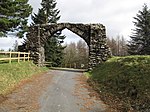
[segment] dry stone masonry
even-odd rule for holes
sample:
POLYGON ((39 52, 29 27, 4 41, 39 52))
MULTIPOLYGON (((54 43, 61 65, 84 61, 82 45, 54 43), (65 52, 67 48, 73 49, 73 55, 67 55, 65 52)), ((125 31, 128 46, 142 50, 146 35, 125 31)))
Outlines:
POLYGON ((47 24, 33 26, 29 28, 29 32, 27 35, 27 47, 31 53, 31 56, 35 63, 36 63, 40 66, 44 66, 43 65, 45 61, 44 49, 44 45, 48 38, 51 38, 56 32, 64 30, 66 28, 79 36, 83 39, 84 39, 87 44, 89 48, 89 69, 93 69, 95 67, 99 64, 107 60, 111 55, 110 56, 110 51, 106 43, 106 36, 105 27, 101 24, 81 24, 63 23, 56 23, 58 24, 53 24, 45 25, 47 24))

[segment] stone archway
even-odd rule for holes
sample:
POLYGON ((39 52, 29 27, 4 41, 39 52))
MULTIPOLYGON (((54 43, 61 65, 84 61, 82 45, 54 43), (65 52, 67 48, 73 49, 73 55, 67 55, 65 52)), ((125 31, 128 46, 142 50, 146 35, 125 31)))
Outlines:
POLYGON ((45 61, 44 50, 44 45, 47 39, 57 32, 60 31, 61 31, 66 28, 79 36, 86 42, 89 47, 89 69, 92 69, 99 64, 107 60, 110 56, 110 52, 108 47, 106 44, 106 38, 105 27, 101 24, 82 24, 64 23, 56 23, 48 25, 42 24, 44 25, 38 25, 30 27, 27 36, 27 46, 31 53, 31 56, 36 64, 37 62, 39 66, 41 66, 43 65, 45 61))

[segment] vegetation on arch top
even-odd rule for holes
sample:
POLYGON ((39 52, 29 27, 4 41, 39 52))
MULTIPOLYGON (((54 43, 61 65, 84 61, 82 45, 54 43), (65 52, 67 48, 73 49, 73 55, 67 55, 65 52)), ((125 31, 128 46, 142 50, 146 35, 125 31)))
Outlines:
POLYGON ((65 22, 56 22, 58 23, 53 23, 43 24, 45 23, 39 24, 31 24, 34 26, 45 26, 50 25, 61 24, 65 24, 63 25, 67 24, 66 25, 70 24, 83 25, 99 25, 103 26, 103 24, 99 23, 79 23, 65 22))

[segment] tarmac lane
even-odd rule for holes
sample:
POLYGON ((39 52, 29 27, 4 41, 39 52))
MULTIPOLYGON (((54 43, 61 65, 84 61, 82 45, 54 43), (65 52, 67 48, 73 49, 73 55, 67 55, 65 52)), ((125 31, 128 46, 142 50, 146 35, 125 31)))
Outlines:
POLYGON ((83 72, 79 72, 72 70, 74 71, 68 70, 54 70, 50 72, 52 73, 50 74, 55 74, 55 76, 54 76, 51 84, 47 87, 47 91, 41 96, 39 101, 40 103, 40 112, 105 112, 105 106, 101 101, 97 101, 95 96, 93 99, 89 96, 89 92, 90 93, 87 88, 86 88, 83 86, 87 84, 82 82, 78 79, 83 76, 83 72), (91 104, 89 103, 92 102, 91 104), (96 103, 93 103, 94 102, 96 103))
POLYGON ((50 70, 46 73, 33 77, 29 80, 21 82, 16 89, 6 96, 6 99, 2 102, 0 104, 0 112, 107 112, 107 106, 96 96, 96 92, 92 90, 92 88, 88 85, 86 77, 83 75, 83 71, 81 70, 74 70, 70 69, 68 70, 65 69, 61 70, 50 70))

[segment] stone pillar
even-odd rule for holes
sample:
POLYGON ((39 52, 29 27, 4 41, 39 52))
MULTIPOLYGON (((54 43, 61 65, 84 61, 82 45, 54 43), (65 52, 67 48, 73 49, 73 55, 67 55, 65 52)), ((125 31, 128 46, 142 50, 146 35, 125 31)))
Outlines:
POLYGON ((43 65, 45 62, 44 46, 45 45, 41 43, 41 33, 40 33, 41 31, 40 26, 33 26, 29 28, 29 31, 27 35, 27 47, 31 54, 31 58, 35 64, 38 64, 38 66, 43 66, 43 65))
POLYGON ((91 24, 90 27, 91 25, 90 38, 89 53, 89 70, 93 69, 94 68, 99 64, 107 60, 110 55, 109 49, 106 44, 106 36, 105 27, 103 25, 99 24, 91 24))
POLYGON ((29 27, 29 31, 27 35, 27 39, 26 44, 28 51, 29 49, 31 60, 33 60, 34 63, 38 64, 39 56, 38 47, 39 45, 37 36, 38 32, 37 34, 38 30, 36 29, 39 29, 35 26, 31 26, 33 27, 29 27))
POLYGON ((38 58, 38 66, 44 66, 45 60, 45 52, 43 51, 45 51, 43 46, 41 46, 38 48, 38 52, 39 54, 37 58, 38 58))
POLYGON ((45 60, 45 54, 44 45, 41 41, 41 30, 39 25, 38 27, 38 31, 37 34, 38 32, 37 36, 38 40, 38 45, 37 49, 39 54, 38 57, 38 66, 44 66, 45 60))

